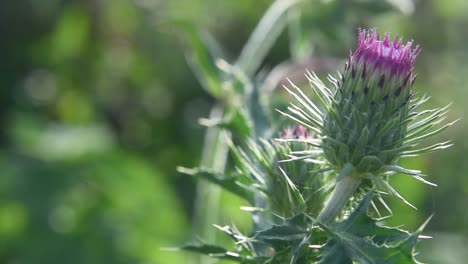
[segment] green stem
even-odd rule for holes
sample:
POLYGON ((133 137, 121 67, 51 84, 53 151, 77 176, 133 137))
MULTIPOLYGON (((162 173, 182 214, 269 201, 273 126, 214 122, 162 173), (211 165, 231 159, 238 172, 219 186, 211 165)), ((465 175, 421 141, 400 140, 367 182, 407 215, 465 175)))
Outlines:
POLYGON ((328 224, 332 223, 337 216, 353 195, 361 183, 361 179, 354 177, 351 175, 347 175, 337 182, 334 190, 330 199, 328 200, 326 205, 319 215, 318 220, 323 224, 328 224))
MULTIPOLYGON (((195 202, 195 209, 193 226, 195 237, 200 237, 206 242, 214 244, 216 240, 216 229, 211 225, 218 222, 221 193, 220 187, 205 181, 199 181, 197 185, 197 190, 195 202)), ((201 167, 208 168, 218 172, 223 172, 225 168, 228 151, 228 147, 226 137, 228 136, 226 132, 214 127, 207 128, 201 162, 201 167)), ((193 256, 193 263, 201 263, 199 264, 213 263, 214 259, 201 255, 193 256)), ((221 106, 214 106, 210 114, 210 118, 217 119, 221 118, 224 112, 221 106)))

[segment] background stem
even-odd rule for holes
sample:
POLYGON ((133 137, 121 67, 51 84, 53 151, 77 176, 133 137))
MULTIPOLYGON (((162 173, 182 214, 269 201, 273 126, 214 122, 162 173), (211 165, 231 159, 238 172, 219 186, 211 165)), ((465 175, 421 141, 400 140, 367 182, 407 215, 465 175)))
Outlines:
MULTIPOLYGON (((194 233, 194 237, 201 237, 205 242, 215 244, 216 240, 216 230, 213 226, 214 223, 218 223, 221 192, 220 186, 204 181, 198 181, 197 186, 197 191, 195 203, 195 210, 193 223, 194 233)), ((228 137, 226 132, 214 127, 209 127, 206 132, 201 162, 201 167, 208 168, 218 172, 224 172, 225 168, 228 151, 228 147, 226 137, 228 137)), ((197 254, 193 256, 193 263, 205 264, 214 262, 213 258, 197 254)), ((212 108, 210 115, 210 119, 217 119, 222 118, 224 111, 221 106, 217 105, 212 108)))

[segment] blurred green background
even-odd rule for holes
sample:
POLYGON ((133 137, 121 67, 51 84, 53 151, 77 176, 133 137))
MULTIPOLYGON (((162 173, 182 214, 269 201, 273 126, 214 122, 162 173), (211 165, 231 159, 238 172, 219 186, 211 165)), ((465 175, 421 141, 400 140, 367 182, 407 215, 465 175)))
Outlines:
MULTIPOLYGON (((207 116, 215 100, 202 89, 186 62, 182 34, 172 22, 183 21, 207 30, 219 42, 228 60, 236 58, 255 26, 272 2, 265 0, 111 0, 21 0, 0 2, 0 263, 186 263, 190 258, 179 252, 161 251, 161 247, 179 245, 191 239, 196 182, 176 172, 177 165, 192 167, 199 165, 204 129, 197 120, 207 116)), ((463 0, 393 0, 383 1, 308 0, 308 10, 299 10, 307 15, 308 34, 304 48, 292 49, 285 30, 262 64, 263 71, 269 71, 281 62, 320 57, 344 59, 355 45, 356 27, 373 27, 414 39, 423 49, 416 67, 418 92, 432 96, 431 105, 440 106, 453 102, 449 119, 463 118, 455 126, 438 136, 438 140, 452 139, 455 146, 445 151, 405 161, 410 168, 423 170, 438 187, 431 188, 404 176, 395 176, 393 183, 407 199, 418 207, 418 212, 396 200, 390 200, 394 215, 389 221, 393 225, 403 225, 413 231, 433 213, 425 233, 436 238, 421 243, 422 259, 434 263, 461 263, 468 258, 468 130, 463 119, 468 108, 468 2, 463 0)), ((248 215, 237 208, 244 203, 223 193, 220 225, 233 222, 242 229, 249 226, 248 215)), ((343 70, 340 62, 333 71, 343 70)))

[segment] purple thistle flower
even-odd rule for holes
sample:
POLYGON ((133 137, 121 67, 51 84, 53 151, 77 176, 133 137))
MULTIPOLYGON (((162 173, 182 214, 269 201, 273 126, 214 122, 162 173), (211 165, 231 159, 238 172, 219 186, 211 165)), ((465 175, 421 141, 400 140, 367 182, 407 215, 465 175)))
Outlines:
POLYGON ((281 137, 284 139, 304 139, 308 138, 310 134, 307 128, 304 127, 298 124, 296 124, 293 128, 289 127, 284 129, 281 137))
POLYGON ((361 29, 358 34, 358 46, 354 53, 350 53, 349 64, 354 71, 361 72, 361 76, 365 77, 371 75, 376 75, 380 81, 396 79, 400 85, 406 85, 409 79, 414 79, 413 70, 415 61, 420 51, 419 45, 412 49, 413 42, 411 41, 404 44, 401 38, 397 36, 393 41, 390 38, 390 34, 386 33, 383 41, 374 29, 368 31, 361 29))

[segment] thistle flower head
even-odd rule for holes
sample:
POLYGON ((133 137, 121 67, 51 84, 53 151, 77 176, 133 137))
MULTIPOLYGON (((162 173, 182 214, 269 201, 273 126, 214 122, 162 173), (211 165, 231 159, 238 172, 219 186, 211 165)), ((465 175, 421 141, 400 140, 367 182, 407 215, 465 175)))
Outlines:
POLYGON ((362 172, 374 172, 378 170, 384 165, 395 163, 399 156, 398 151, 391 151, 401 147, 407 132, 407 126, 411 100, 413 96, 412 89, 414 78, 413 71, 415 60, 420 50, 419 47, 412 49, 412 41, 404 43, 401 38, 390 39, 388 32, 382 40, 375 30, 360 30, 358 34, 358 44, 356 50, 351 53, 342 77, 342 82, 337 85, 337 91, 333 98, 334 103, 324 117, 324 144, 329 148, 325 152, 332 163, 340 167, 350 164, 356 167, 362 172))
POLYGON ((328 77, 336 89, 330 89, 314 74, 308 72, 307 76, 314 90, 317 104, 297 87, 293 85, 294 91, 288 90, 296 99, 299 104, 293 104, 288 108, 292 114, 284 114, 315 133, 322 141, 316 145, 323 150, 326 160, 337 169, 350 168, 359 175, 376 175, 383 171, 394 170, 399 158, 447 147, 449 144, 444 143, 421 149, 414 149, 421 140, 443 130, 451 124, 439 127, 447 108, 419 112, 419 108, 428 98, 419 99, 414 96, 413 87, 415 76, 413 72, 415 61, 420 51, 419 46, 413 47, 413 41, 405 42, 399 36, 392 40, 387 32, 382 39, 374 30, 359 30, 357 48, 350 55, 343 72, 338 78, 328 77))

